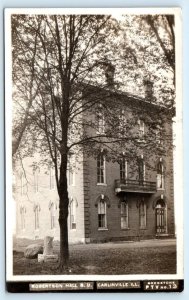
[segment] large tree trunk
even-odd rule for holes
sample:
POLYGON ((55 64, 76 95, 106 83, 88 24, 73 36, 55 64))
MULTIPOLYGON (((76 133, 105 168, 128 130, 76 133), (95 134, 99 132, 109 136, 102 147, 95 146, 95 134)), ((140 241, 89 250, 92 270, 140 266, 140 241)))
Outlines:
POLYGON ((62 155, 61 160, 60 172, 59 183, 58 191, 59 195, 59 216, 60 236, 60 269, 61 271, 67 269, 68 262, 69 258, 68 234, 67 217, 68 219, 68 208, 69 202, 67 186, 67 175, 66 177, 67 169, 67 155, 62 155))

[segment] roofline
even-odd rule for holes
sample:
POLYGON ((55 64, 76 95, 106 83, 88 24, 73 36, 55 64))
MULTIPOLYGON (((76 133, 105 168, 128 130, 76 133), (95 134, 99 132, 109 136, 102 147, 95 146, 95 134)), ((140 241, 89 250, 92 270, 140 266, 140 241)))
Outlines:
POLYGON ((158 109, 167 109, 167 107, 161 104, 161 105, 157 103, 152 102, 145 100, 145 98, 134 95, 130 93, 118 90, 117 90, 114 88, 109 88, 105 86, 97 86, 94 84, 88 83, 87 81, 79 84, 84 85, 85 85, 95 89, 98 89, 103 91, 108 92, 122 96, 126 96, 129 100, 134 99, 132 100, 140 101, 148 105, 158 109))

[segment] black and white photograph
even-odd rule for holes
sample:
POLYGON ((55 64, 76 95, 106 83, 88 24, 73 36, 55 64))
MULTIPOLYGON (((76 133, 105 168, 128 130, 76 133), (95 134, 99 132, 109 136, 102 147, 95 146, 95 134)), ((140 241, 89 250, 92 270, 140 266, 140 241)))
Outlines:
POLYGON ((181 12, 179 8, 113 9, 49 9, 5 9, 5 107, 6 137, 6 279, 9 291, 20 291, 21 287, 16 286, 16 282, 29 283, 29 291, 50 291, 95 290, 117 289, 126 290, 143 289, 149 291, 160 290, 177 291, 182 289, 180 281, 183 280, 183 233, 182 138, 181 19, 181 12))

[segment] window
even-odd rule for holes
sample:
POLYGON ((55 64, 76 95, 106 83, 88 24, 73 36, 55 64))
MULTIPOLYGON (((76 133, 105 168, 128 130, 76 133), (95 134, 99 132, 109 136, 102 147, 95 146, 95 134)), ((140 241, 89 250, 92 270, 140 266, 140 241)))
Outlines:
POLYGON ((34 177, 34 190, 36 194, 39 190, 39 168, 35 167, 33 171, 34 177))
POLYGON ((125 201, 121 201, 121 229, 127 229, 128 227, 128 203, 125 201))
POLYGON ((123 157, 120 161, 120 179, 123 183, 127 177, 127 162, 125 158, 123 157))
POLYGON ((145 229, 146 227, 146 205, 143 199, 140 203, 139 208, 139 217, 140 229, 145 229))
POLYGON ((164 189, 164 170, 163 165, 161 161, 159 161, 157 165, 157 189, 164 189))
POLYGON ((23 206, 20 207, 21 222, 21 229, 24 230, 25 228, 25 220, 26 208, 23 206))
POLYGON ((40 207, 38 204, 34 206, 34 210, 35 220, 35 230, 39 229, 39 217, 40 207))
POLYGON ((97 158, 97 183, 100 184, 104 184, 105 182, 105 155, 102 153, 100 153, 97 158))
POLYGON ((54 229, 55 227, 55 204, 52 202, 50 205, 50 223, 51 229, 54 229))
POLYGON ((102 104, 101 103, 98 107, 97 112, 97 117, 96 115, 97 121, 97 133, 100 134, 104 134, 105 130, 105 118, 104 116, 102 104))
POLYGON ((27 190, 28 192, 27 187, 27 181, 24 173, 22 173, 21 176, 21 195, 23 195, 27 194, 27 190))
POLYGON ((54 169, 51 165, 50 170, 50 190, 53 190, 55 187, 55 176, 54 169))
POLYGON ((72 201, 71 199, 70 208, 70 229, 76 229, 76 210, 77 202, 73 199, 72 201))
POLYGON ((145 180, 145 165, 143 159, 139 159, 138 164, 139 178, 139 184, 142 185, 143 185, 143 184, 145 180))
POLYGON ((143 120, 139 120, 138 122, 139 126, 139 137, 140 139, 144 139, 145 127, 144 121, 143 120))
POLYGON ((107 228, 107 223, 106 208, 106 201, 105 203, 104 199, 101 199, 98 203, 98 227, 99 229, 103 229, 107 228))

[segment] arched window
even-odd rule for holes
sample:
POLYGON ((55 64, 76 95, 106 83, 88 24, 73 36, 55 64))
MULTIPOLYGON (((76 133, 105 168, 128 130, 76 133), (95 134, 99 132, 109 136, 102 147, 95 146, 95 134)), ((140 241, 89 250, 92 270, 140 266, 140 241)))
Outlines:
POLYGON ((21 229, 24 230, 25 228, 25 222, 26 208, 23 206, 20 207, 21 222, 21 229))
POLYGON ((51 229, 54 229, 55 227, 55 210, 56 208, 54 203, 52 201, 50 204, 49 210, 50 208, 50 223, 51 229))
POLYGON ((98 227, 99 229, 103 229, 107 228, 107 216, 106 209, 107 207, 106 202, 103 198, 102 196, 100 200, 98 203, 98 227))
POLYGON ((70 205, 70 229, 76 229, 76 219, 77 213, 76 215, 77 211, 76 212, 77 205, 77 201, 74 199, 72 199, 70 205))
POLYGON ((140 200, 139 209, 139 223, 140 229, 145 229, 146 227, 147 212, 146 211, 146 204, 144 200, 142 200, 141 202, 140 200))
POLYGON ((97 183, 100 184, 106 183, 105 172, 105 156, 103 152, 101 154, 100 152, 97 158, 97 183))
POLYGON ((129 224, 128 215, 128 202, 124 200, 122 201, 121 202, 121 207, 120 205, 121 209, 121 229, 127 229, 129 224))
POLYGON ((167 232, 167 223, 166 216, 167 218, 166 213, 166 205, 163 199, 159 199, 156 204, 155 208, 156 212, 156 230, 157 234, 163 234, 167 232))
POLYGON ((157 189, 164 189, 164 167, 162 161, 159 161, 157 165, 157 189))
POLYGON ((34 226, 35 224, 35 230, 39 229, 39 216, 40 208, 39 204, 35 204, 37 205, 34 205, 34 210, 35 222, 34 226))

